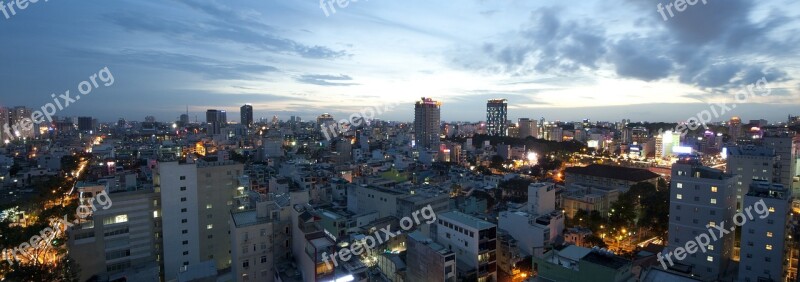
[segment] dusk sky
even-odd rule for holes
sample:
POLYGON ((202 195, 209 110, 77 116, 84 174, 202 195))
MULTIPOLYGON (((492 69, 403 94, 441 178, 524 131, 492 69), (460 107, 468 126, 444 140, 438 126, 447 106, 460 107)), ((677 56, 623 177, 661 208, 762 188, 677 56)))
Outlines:
POLYGON ((239 106, 252 102, 256 118, 278 115, 283 121, 296 114, 308 120, 328 111, 338 119, 369 106, 400 103, 379 119, 412 121, 414 102, 423 96, 443 101, 442 120, 484 121, 487 98, 509 99, 509 118, 527 117, 554 120, 618 120, 623 119, 677 122, 697 114, 712 102, 734 103, 733 93, 765 76, 772 91, 768 97, 751 98, 715 121, 741 115, 743 120, 763 118, 775 123, 800 112, 800 3, 796 0, 711 0, 688 7, 665 21, 656 8, 659 1, 625 0, 597 1, 412 1, 362 0, 325 12, 315 0, 208 1, 92 0, 42 0, 6 19, 0 13, 0 36, 4 50, 0 54, 0 105, 38 108, 52 100, 51 93, 77 92, 77 85, 107 65, 115 77, 114 86, 97 89, 57 115, 64 116, 94 116, 102 121, 141 120, 151 114, 161 121, 174 121, 189 106, 190 116, 204 122, 206 109, 228 109, 228 120, 238 121, 239 106))

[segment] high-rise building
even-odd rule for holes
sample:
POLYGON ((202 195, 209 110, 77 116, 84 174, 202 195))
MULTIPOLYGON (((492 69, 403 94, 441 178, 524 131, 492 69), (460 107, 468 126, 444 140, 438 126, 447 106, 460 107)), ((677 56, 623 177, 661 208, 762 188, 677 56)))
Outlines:
POLYGON ((488 135, 495 136, 508 136, 507 119, 507 99, 493 99, 487 101, 487 131, 488 135))
POLYGON ((2 146, 5 140, 9 140, 14 138, 13 137, 8 135, 11 133, 10 124, 9 109, 4 107, 0 107, 0 146, 2 146), (8 133, 6 132, 7 130, 5 129, 8 129, 8 133))
POLYGON ((739 268, 739 281, 788 281, 783 279, 789 276, 787 272, 790 263, 787 237, 790 233, 791 207, 791 191, 780 184, 767 181, 754 181, 744 199, 744 206, 757 208, 758 203, 762 200, 768 214, 762 218, 763 214, 752 213, 753 218, 741 227, 741 246, 739 268))
MULTIPOLYGON (((732 218, 735 212, 736 201, 734 185, 737 178, 722 171, 708 167, 703 166, 699 160, 691 157, 685 157, 673 165, 671 174, 669 236, 669 244, 666 251, 673 252, 679 247, 686 246, 688 242, 694 242, 697 234, 708 233, 709 225, 733 226, 732 218)), ((691 267, 694 275, 700 277, 704 280, 715 281, 722 278, 727 272, 733 253, 735 235, 729 234, 708 244, 706 252, 688 256, 678 263, 687 265, 691 267)))
POLYGON ((771 182, 780 182, 780 168, 779 157, 775 154, 775 150, 763 146, 747 145, 743 146, 727 147, 728 156, 727 157, 726 172, 735 175, 737 179, 735 184, 737 201, 737 211, 741 211, 744 195, 748 193, 751 183, 756 180, 763 180, 771 182))
MULTIPOLYGON (((787 188, 792 187, 797 175, 797 159, 799 155, 800 145, 800 137, 793 132, 783 131, 779 131, 775 132, 766 132, 763 140, 766 147, 774 149, 776 154, 780 157, 780 179, 779 183, 783 184, 787 188)), ((792 189, 794 198, 800 196, 800 190, 792 189)))
POLYGON ((438 282, 442 281, 449 282, 456 282, 456 254, 441 245, 436 243, 430 238, 417 231, 409 234, 407 238, 407 281, 432 282, 438 282))
POLYGON ((729 120, 728 127, 728 133, 730 136, 730 143, 735 144, 739 142, 739 138, 742 137, 742 123, 740 118, 738 117, 733 117, 729 120))
POLYGON ((240 109, 240 116, 241 124, 245 126, 250 127, 254 125, 253 109, 252 105, 248 104, 244 104, 240 109))
POLYGON ((86 132, 93 131, 94 129, 93 122, 94 124, 92 117, 78 117, 78 130, 82 132, 86 132))
POLYGON ((526 139, 524 138, 531 137, 538 138, 538 128, 537 121, 527 118, 519 118, 519 138, 526 139))
POLYGON ((88 281, 93 276, 99 277, 98 281, 121 281, 126 278, 130 281, 158 281, 160 267, 158 259, 162 250, 161 233, 161 215, 159 211, 159 196, 153 189, 119 189, 115 191, 102 184, 88 184, 78 183, 78 189, 82 202, 89 206, 88 201, 93 199, 96 209, 86 221, 72 227, 68 234, 67 244, 71 257, 79 263, 81 268, 81 281, 88 281), (104 192, 108 197, 108 204, 101 196, 104 192))
POLYGON ((462 269, 466 271, 459 274, 459 277, 467 277, 473 274, 477 276, 476 281, 497 281, 496 245, 497 229, 496 225, 463 213, 456 211, 451 211, 438 215, 437 234, 437 242, 456 253, 457 258, 457 264, 461 264, 457 269, 462 269))
POLYGON ((424 97, 415 103, 415 115, 414 126, 416 147, 428 149, 438 149, 440 141, 441 112, 441 103, 433 100, 433 99, 424 97))
POLYGON ((207 134, 221 134, 221 128, 225 127, 227 123, 226 111, 222 110, 209 109, 206 113, 206 122, 208 126, 207 134))
POLYGON ((243 171, 243 165, 232 161, 222 161, 208 162, 200 160, 196 164, 188 158, 186 162, 159 162, 154 175, 154 185, 160 189, 160 199, 162 210, 164 256, 163 257, 165 280, 169 281, 177 278, 180 273, 186 271, 190 265, 196 265, 213 260, 217 269, 227 269, 231 263, 231 239, 229 231, 230 210, 238 208, 233 206, 234 199, 242 196, 243 189, 239 189, 239 178, 243 171))
POLYGON ((241 211, 231 211, 230 227, 231 231, 230 237, 232 244, 231 252, 233 278, 237 281, 273 281, 275 276, 277 262, 291 258, 289 243, 291 235, 286 232, 291 225, 291 215, 289 202, 287 196, 274 200, 257 202, 255 208, 251 208, 241 211))
POLYGON ((32 110, 23 106, 18 106, 10 109, 8 116, 9 122, 9 133, 17 138, 35 138, 35 129, 36 127, 32 120, 30 120, 32 116, 32 110))

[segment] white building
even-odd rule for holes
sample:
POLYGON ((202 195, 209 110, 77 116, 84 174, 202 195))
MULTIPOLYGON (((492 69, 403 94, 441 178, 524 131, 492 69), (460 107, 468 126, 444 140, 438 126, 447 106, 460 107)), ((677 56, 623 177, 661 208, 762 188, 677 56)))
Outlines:
POLYGON ((736 175, 737 179, 735 184, 737 201, 737 211, 741 211, 743 196, 747 194, 751 183, 755 180, 765 180, 771 182, 780 182, 780 166, 779 159, 774 150, 769 148, 751 145, 731 147, 726 148, 728 152, 726 170, 727 173, 736 175))
POLYGON ((545 247, 554 243, 558 237, 563 235, 564 226, 564 213, 560 210, 556 210, 555 205, 555 187, 553 183, 531 183, 528 189, 528 196, 527 211, 505 211, 500 213, 499 222, 499 228, 504 230, 515 239, 517 240, 522 252, 529 255, 540 256, 543 254, 545 247))
POLYGON ((752 211, 753 219, 748 221, 742 228, 739 274, 739 281, 783 281, 783 277, 788 277, 789 252, 785 245, 792 239, 786 239, 790 234, 789 230, 791 215, 791 192, 782 185, 765 181, 754 181, 751 185, 750 190, 744 197, 745 207, 755 207, 757 202, 764 201, 769 214, 763 220, 756 211, 752 211))
MULTIPOLYGON (((672 171, 669 231, 669 241, 667 251, 672 252, 677 248, 685 246, 687 242, 694 241, 699 234, 708 233, 709 225, 716 225, 733 226, 732 219, 735 212, 736 202, 734 185, 736 179, 733 175, 727 174, 722 171, 702 166, 698 160, 692 159, 682 159, 673 165, 672 171)), ((675 263, 685 264, 693 267, 693 274, 706 279, 715 280, 720 278, 726 273, 732 256, 735 236, 731 234, 709 244, 705 253, 700 252, 686 256, 684 260, 675 263)))
POLYGON ((477 281, 482 282, 488 282, 497 281, 496 246, 497 227, 493 224, 457 211, 452 211, 438 215, 437 232, 437 242, 452 251, 456 254, 458 272, 460 277, 465 277, 472 274, 477 275, 477 281))

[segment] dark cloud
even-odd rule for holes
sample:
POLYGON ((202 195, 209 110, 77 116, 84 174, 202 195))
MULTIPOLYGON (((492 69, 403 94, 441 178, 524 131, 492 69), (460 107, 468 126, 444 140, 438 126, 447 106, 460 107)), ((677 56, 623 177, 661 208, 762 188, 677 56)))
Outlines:
POLYGON ((295 78, 296 81, 303 83, 324 86, 348 86, 357 85, 359 84, 348 82, 353 80, 350 76, 341 74, 339 75, 329 75, 311 74, 307 74, 295 78))

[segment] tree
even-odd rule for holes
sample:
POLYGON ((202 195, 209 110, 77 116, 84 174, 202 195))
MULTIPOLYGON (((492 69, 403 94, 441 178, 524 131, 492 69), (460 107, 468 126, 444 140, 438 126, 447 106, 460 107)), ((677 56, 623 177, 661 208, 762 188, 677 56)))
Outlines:
POLYGON ((589 235, 585 237, 585 241, 587 245, 592 246, 596 246, 600 248, 605 248, 609 247, 607 245, 602 238, 599 237, 594 235, 589 235))

